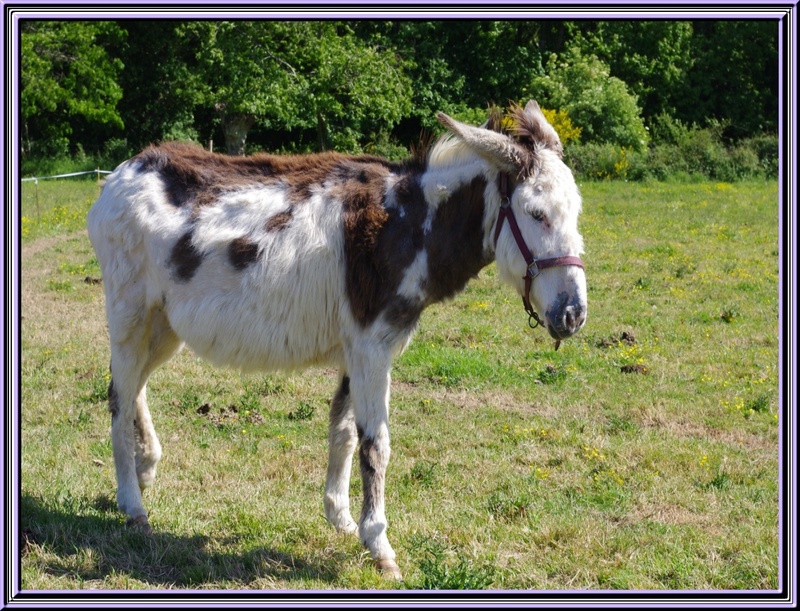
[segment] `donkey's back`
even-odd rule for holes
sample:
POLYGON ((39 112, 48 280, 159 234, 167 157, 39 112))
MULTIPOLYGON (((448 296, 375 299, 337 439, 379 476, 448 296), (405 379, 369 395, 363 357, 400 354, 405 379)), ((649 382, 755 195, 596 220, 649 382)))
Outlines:
POLYGON ((335 178, 313 180, 312 173, 322 176, 321 169, 371 167, 370 160, 333 155, 286 158, 266 156, 239 159, 209 154, 193 146, 171 144, 148 150, 118 168, 107 181, 88 218, 89 234, 103 272, 112 340, 150 328, 154 334, 174 334, 211 363, 246 369, 293 369, 321 363, 342 363, 341 332, 353 326, 345 304, 343 208, 332 203, 335 178))

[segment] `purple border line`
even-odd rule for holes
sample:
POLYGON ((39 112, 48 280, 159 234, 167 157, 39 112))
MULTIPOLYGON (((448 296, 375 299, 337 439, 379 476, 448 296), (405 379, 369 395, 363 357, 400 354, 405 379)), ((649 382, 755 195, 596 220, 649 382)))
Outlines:
MULTIPOLYGON (((783 323, 791 324, 796 318, 796 285, 790 281, 794 279, 791 257, 796 238, 796 224, 793 213, 796 209, 796 197, 793 184, 786 188, 783 183, 791 178, 783 175, 783 165, 779 165, 779 192, 780 202, 786 201, 784 197, 789 197, 788 206, 788 215, 784 218, 783 207, 779 205, 779 229, 781 233, 789 221, 790 243, 786 259, 789 265, 785 268, 781 264, 785 257, 779 258, 779 303, 783 303, 783 280, 789 280, 791 299, 790 321, 783 320, 783 310, 779 307, 779 328, 783 329, 783 323)), ((543 15, 550 18, 600 18, 619 17, 620 15, 603 11, 593 12, 570 11, 568 14, 563 11, 574 3, 568 0, 560 4, 562 8, 539 12, 521 10, 517 11, 494 13, 497 18, 529 17, 543 15)), ((693 12, 690 18, 744 18, 748 19, 763 18, 776 19, 776 12, 765 9, 757 11, 744 11, 735 9, 730 2, 720 1, 706 4, 715 8, 701 13, 693 12)), ((46 18, 63 18, 88 17, 121 19, 130 18, 143 18, 142 14, 134 11, 124 12, 109 10, 106 2, 91 0, 84 5, 101 7, 106 10, 88 13, 85 9, 80 13, 64 11, 58 12, 38 13, 30 17, 46 18)), ((323 12, 316 9, 312 13, 302 12, 258 10, 251 12, 235 13, 236 18, 262 18, 272 16, 282 18, 309 18, 342 17, 342 11, 323 12)), ((188 5, 186 10, 169 9, 176 12, 155 13, 158 18, 182 18, 221 17, 226 9, 220 9, 208 12, 198 11, 196 5, 188 5)), ((18 140, 18 126, 16 121, 10 121, 7 134, 4 125, 0 129, 8 139, 3 154, 5 162, 5 151, 10 152, 11 162, 12 178, 18 177, 19 167, 14 165, 16 150, 12 143, 18 140)), ((382 18, 401 17, 410 17, 409 13, 397 12, 384 12, 372 2, 356 2, 356 6, 370 6, 373 10, 357 15, 344 14, 349 18, 368 17, 382 18)), ((432 19, 439 18, 490 16, 484 11, 465 11, 447 12, 443 10, 439 12, 425 12, 424 16, 432 19)), ((16 299, 19 293, 21 279, 12 272, 12 302, 10 310, 7 314, 7 322, 18 320, 19 312, 16 299)), ((666 8, 662 8, 656 11, 651 10, 627 13, 628 18, 649 18, 668 17, 674 19, 682 18, 666 8)), ((793 130, 795 126, 795 105, 797 87, 795 79, 790 78, 791 104, 787 111, 788 125, 779 125, 779 129, 793 130)), ((528 601, 510 602, 509 606, 540 604, 547 601, 547 594, 563 594, 569 591, 538 591, 532 593, 538 596, 528 601)), ((796 158, 796 143, 791 133, 781 132, 788 143, 788 149, 782 152, 788 156, 787 167, 792 168, 791 164, 796 158)), ((11 365, 18 365, 18 355, 14 352, 19 340, 19 329, 9 324, 11 344, 11 365)), ((16 224, 12 227, 10 244, 5 247, 3 263, 10 246, 11 262, 19 251, 19 237, 13 229, 17 228, 16 224)), ((326 606, 376 606, 376 600, 361 602, 353 600, 332 601, 328 600, 326 606)), ((793 403, 785 415, 781 413, 779 422, 784 426, 796 423, 796 403, 793 403)), ((328 591, 269 591, 263 601, 267 601, 287 592, 311 595, 316 594, 326 595, 328 591)), ((796 490, 793 486, 791 494, 792 506, 795 510, 789 518, 789 535, 796 532, 796 490)), ((612 602, 596 601, 590 606, 605 607, 618 607, 641 602, 634 599, 629 603, 624 599, 612 602)), ((163 602, 177 603, 171 593, 179 594, 196 591, 183 589, 172 591, 168 594, 160 590, 152 591, 164 595, 159 599, 163 602)), ((12 201, 17 202, 20 195, 19 183, 12 179, 6 188, 7 195, 14 196, 12 201)), ((12 59, 11 83, 13 92, 17 90, 18 59, 15 55, 12 59)), ((403 591, 403 596, 409 596, 408 602, 418 602, 429 597, 423 592, 403 591)), ((779 77, 779 121, 782 121, 785 85, 779 77)), ((706 603, 701 599, 694 602, 702 607, 730 607, 732 602, 706 603)), ((779 377, 781 372, 785 376, 789 373, 780 368, 786 354, 786 347, 779 342, 779 377)), ((225 606, 255 606, 264 603, 257 600, 250 602, 227 601, 225 606)), ((3 42, 4 54, 10 47, 9 43, 18 42, 13 35, 7 41, 5 28, 0 38, 3 42)), ((216 606, 220 603, 203 602, 199 600, 185 603, 186 606, 197 607, 216 606)), ((19 490, 19 465, 12 472, 13 491, 19 490)), ((406 606, 407 602, 395 602, 377 600, 377 603, 384 607, 406 606)), ((796 362, 796 346, 791 336, 790 343, 791 364, 796 362)), ((17 222, 20 211, 18 207, 12 206, 10 217, 13 223, 17 222)), ((796 30, 796 16, 793 11, 790 17, 791 23, 789 29, 791 37, 796 30)), ((18 550, 18 522, 15 515, 13 541, 18 550)), ((669 591, 643 591, 635 593, 669 596, 669 591)), ((19 439, 12 439, 11 449, 13 453, 12 458, 17 456, 19 439)), ((133 606, 140 607, 147 603, 140 601, 120 604, 115 602, 115 606, 133 606)), ((674 603, 648 603, 647 606, 657 608, 674 606, 674 603)), ((19 388, 11 384, 12 399, 20 400, 19 388)), ((743 591, 720 590, 712 593, 721 595, 728 594, 743 594, 743 591)), ((797 67, 790 61, 787 67, 790 77, 794 77, 797 67)), ((469 601, 461 600, 452 604, 459 607, 473 606, 469 601)), ((444 6, 462 7, 468 3, 460 2, 445 2, 444 6)), ((230 595, 236 591, 226 590, 208 591, 208 593, 230 595)), ((792 558, 796 558, 796 541, 791 537, 792 558)), ((783 448, 783 434, 779 438, 779 448, 782 457, 787 448, 783 448)), ((789 375, 787 387, 794 390, 796 381, 789 375)), ((88 600, 72 603, 67 606, 86 606, 88 600)), ((318 3, 325 6, 337 6, 336 1, 327 1, 318 3)), ((779 31, 779 50, 783 49, 784 39, 779 31)), ((156 8, 158 4, 149 2, 143 5, 144 8, 156 8)), ((783 74, 783 54, 779 52, 779 65, 783 74)), ((792 472, 796 474, 796 455, 792 454, 793 459, 792 472)), ((514 597, 524 598, 524 591, 514 591, 514 597)), ((779 464, 779 475, 785 475, 782 460, 779 464)), ((125 591, 107 591, 100 591, 106 594, 122 593, 129 594, 125 591)), ((623 6, 641 6, 631 2, 622 2, 623 6)), ((779 396, 783 393, 784 384, 779 381, 779 396)), ((561 603, 561 599, 551 600, 560 606, 569 606, 561 603)), ((604 594, 608 591, 591 591, 590 594, 604 594)), ((675 3, 682 9, 687 8, 685 3, 675 3)), ((54 596, 64 595, 62 591, 53 591, 54 596)), ((4 229, 9 218, 8 213, 4 218, 4 229)), ((88 594, 98 594, 98 591, 84 591, 88 594)), ((101 604, 105 606, 108 602, 104 600, 95 604, 101 604)), ((784 492, 781 488, 779 498, 783 499, 784 492)), ((408 7, 415 11, 419 11, 420 7, 408 7)), ((10 449, 4 446, 7 458, 10 449)), ((782 550, 782 537, 779 541, 779 549, 782 550)), ((483 602, 476 602, 475 605, 485 606, 483 602)), ((795 399, 794 393, 790 391, 790 398, 795 399)), ((625 591, 614 592, 624 596, 625 591)), ((792 435, 788 441, 796 441, 792 435)), ((439 599, 427 599, 435 603, 439 599)), ((690 590, 681 594, 692 594, 690 590)), ((782 512, 783 503, 778 507, 782 512)), ((786 397, 780 399, 782 405, 786 397)), ((36 8, 36 4, 32 3, 31 7, 36 8)), ((785 577, 780 573, 780 580, 785 577)), ((21 18, 15 15, 14 20, 21 18)), ((9 109, 5 109, 7 117, 9 109)), ((704 594, 708 591, 698 591, 704 594)))

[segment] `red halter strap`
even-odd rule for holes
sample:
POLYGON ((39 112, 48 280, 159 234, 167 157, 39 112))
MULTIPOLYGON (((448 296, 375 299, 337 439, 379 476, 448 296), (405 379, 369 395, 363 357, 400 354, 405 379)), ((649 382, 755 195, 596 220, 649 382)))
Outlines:
POLYGON ((541 270, 554 267, 565 266, 574 266, 584 268, 582 260, 577 256, 565 256, 543 259, 536 259, 527 246, 517 223, 511 206, 508 186, 509 176, 505 173, 500 173, 500 191, 501 201, 498 218, 495 229, 494 236, 495 248, 502 229, 503 222, 507 220, 512 233, 527 266, 526 274, 523 278, 525 282, 523 297, 523 304, 526 312, 529 316, 529 325, 533 328, 543 323, 530 302, 529 297, 532 282, 539 274, 541 270), (531 324, 530 320, 535 320, 537 324, 531 324))

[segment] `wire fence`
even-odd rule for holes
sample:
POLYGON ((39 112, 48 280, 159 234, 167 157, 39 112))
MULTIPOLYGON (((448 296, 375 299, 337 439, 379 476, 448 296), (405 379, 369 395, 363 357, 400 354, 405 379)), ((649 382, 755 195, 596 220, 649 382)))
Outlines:
POLYGON ((94 170, 55 175, 51 176, 37 177, 31 177, 21 178, 22 182, 27 182, 32 181, 37 185, 39 180, 43 180, 65 178, 86 175, 96 174, 98 182, 102 174, 111 174, 111 171, 100 170, 99 168, 94 170))
POLYGON ((101 170, 98 168, 94 170, 68 173, 49 176, 37 177, 26 177, 21 179, 21 182, 33 182, 35 190, 35 200, 37 223, 41 218, 38 185, 40 180, 48 180, 90 175, 96 175, 96 179, 99 185, 100 183, 100 179, 102 175, 106 175, 112 173, 111 171, 101 170))

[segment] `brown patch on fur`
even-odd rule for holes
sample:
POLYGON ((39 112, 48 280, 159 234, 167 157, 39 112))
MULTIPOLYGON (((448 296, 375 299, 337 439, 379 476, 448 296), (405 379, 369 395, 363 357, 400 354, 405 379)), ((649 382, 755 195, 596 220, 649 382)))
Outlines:
POLYGON ((359 427, 357 430, 360 443, 358 452, 363 494, 362 513, 362 520, 373 512, 376 505, 381 499, 383 494, 386 465, 382 461, 373 439, 364 436, 363 432, 359 427))
POLYGON ((386 173, 372 166, 350 167, 339 167, 338 178, 343 182, 336 188, 343 204, 344 244, 346 263, 346 289, 353 315, 364 327, 374 320, 383 307, 386 297, 385 282, 393 283, 394 279, 383 276, 380 262, 376 256, 379 237, 390 216, 383 204, 383 198, 386 173))
POLYGON ((350 382, 349 377, 345 376, 342 380, 332 400, 329 415, 329 426, 332 431, 341 428, 350 409, 348 400, 350 392, 349 388, 350 382))
POLYGON ((413 261, 426 242, 422 227, 427 213, 427 204, 415 173, 406 173, 394 185, 394 207, 387 209, 383 206, 385 175, 382 171, 369 180, 369 172, 352 174, 357 180, 347 182, 343 197, 344 206, 345 249, 347 272, 346 290, 354 317, 365 327, 373 322, 381 312, 386 312, 387 322, 399 330, 415 325, 424 304, 397 299, 396 293, 405 270, 413 261))
POLYGON ((394 188, 395 206, 387 210, 378 198, 380 192, 377 180, 355 181, 365 189, 348 182, 343 199, 345 206, 345 241, 347 292, 353 315, 364 326, 370 325, 382 312, 389 326, 399 331, 407 330, 416 324, 425 305, 451 297, 461 290, 492 259, 483 250, 483 226, 485 178, 479 176, 459 189, 437 207, 430 233, 425 235, 423 228, 428 208, 416 174, 409 174, 398 180, 394 188), (428 250, 428 278, 422 288, 426 294, 423 302, 399 297, 397 292, 406 270, 424 247, 428 250))
POLYGON ((363 433, 358 435, 361 441, 359 449, 359 454, 362 479, 364 479, 365 491, 368 483, 372 483, 367 481, 372 479, 375 475, 378 469, 378 457, 374 440, 364 437, 363 433))
POLYGON ((287 228, 291 221, 293 216, 293 212, 291 208, 286 211, 276 214, 266 221, 265 228, 267 232, 277 231, 281 231, 287 228))
POLYGON ((430 301, 438 301, 448 298, 463 290, 469 280, 477 276, 478 272, 492 260, 483 250, 484 192, 488 183, 484 177, 478 176, 469 183, 456 190, 447 201, 440 204, 436 212, 431 230, 426 240, 428 255, 428 283, 427 290, 430 301))
POLYGON ((173 267, 176 281, 181 282, 188 282, 194 275, 197 269, 203 260, 203 256, 197 251, 192 243, 193 229, 189 229, 175 244, 172 249, 170 256, 170 263, 173 267))
POLYGON ((258 260, 259 250, 258 245, 245 237, 241 237, 233 240, 228 247, 228 256, 230 261, 234 268, 241 271, 253 263, 258 260))
POLYGON ((352 170, 359 167, 370 167, 385 172, 400 172, 405 169, 423 167, 428 148, 424 147, 413 158, 403 164, 396 164, 374 155, 349 156, 333 152, 305 155, 280 155, 258 154, 247 156, 233 156, 211 153, 196 145, 171 142, 147 148, 133 159, 143 172, 157 172, 162 180, 170 202, 176 207, 210 205, 226 193, 243 188, 257 186, 281 186, 286 188, 289 201, 294 204, 302 203, 329 181, 349 181, 353 179, 352 170))
MULTIPOLYGON (((233 156, 211 153, 196 145, 181 143, 167 143, 147 148, 134 158, 142 171, 159 173, 162 179, 170 201, 175 207, 209 205, 227 192, 250 186, 286 185, 290 199, 296 203, 303 201, 311 195, 314 186, 323 184, 337 166, 354 158, 335 153, 290 156, 261 154, 249 156, 233 156)), ((370 162, 379 161, 383 164, 390 165, 386 160, 364 156, 370 162)))
POLYGON ((417 167, 419 169, 424 168, 430 151, 435 141, 434 133, 426 130, 421 132, 418 143, 410 146, 411 159, 408 165, 417 167))
POLYGON ((116 417, 119 411, 119 398, 115 388, 114 387, 113 378, 109 384, 108 393, 109 409, 112 419, 116 417))

